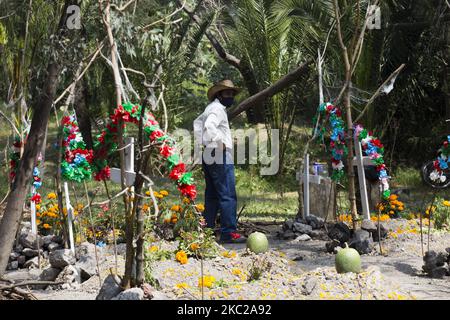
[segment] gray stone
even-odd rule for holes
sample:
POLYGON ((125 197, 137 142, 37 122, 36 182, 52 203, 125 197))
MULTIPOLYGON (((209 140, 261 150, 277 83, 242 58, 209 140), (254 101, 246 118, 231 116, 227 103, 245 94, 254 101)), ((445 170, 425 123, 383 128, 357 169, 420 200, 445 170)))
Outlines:
POLYGON ((306 217, 306 222, 314 229, 319 229, 323 227, 324 225, 324 219, 316 216, 314 215, 310 215, 306 217))
POLYGON ((95 257, 88 255, 84 255, 80 257, 79 261, 77 261, 75 265, 80 271, 81 278, 83 282, 87 280, 91 277, 97 274, 97 271, 95 257))
POLYGON ((19 266, 23 266, 24 265, 26 261, 26 257, 24 255, 20 255, 17 259, 19 266))
POLYGON ((304 282, 302 286, 302 294, 306 295, 310 295, 314 290, 316 287, 317 283, 317 279, 313 277, 308 277, 304 282))
POLYGON ((18 244, 16 247, 15 245, 14 252, 21 253, 24 248, 21 244, 18 244))
POLYGON ((290 219, 289 219, 285 221, 282 227, 283 229, 283 231, 290 230, 292 230, 293 225, 294 221, 290 219))
POLYGON ((298 242, 307 241, 311 240, 311 237, 310 236, 306 234, 303 234, 299 236, 293 241, 298 242))
POLYGON ((366 219, 364 220, 363 220, 361 225, 361 229, 365 230, 369 232, 375 232, 377 231, 377 227, 373 221, 366 219))
MULTIPOLYGON (((34 249, 29 248, 25 248, 23 251, 23 254, 28 258, 36 257, 37 256, 39 251, 34 249)), ((40 250, 41 254, 42 254, 42 252, 44 251, 40 250)))
POLYGON ((373 248, 373 241, 371 235, 368 231, 360 229, 354 233, 354 234, 349 244, 349 247, 353 248, 359 252, 361 254, 367 254, 371 252, 373 248))
POLYGON ((291 230, 287 230, 281 234, 281 238, 285 240, 289 240, 294 239, 298 236, 291 230))
POLYGON ((17 270, 19 266, 18 261, 13 261, 8 264, 8 268, 6 269, 11 270, 17 270))
POLYGON ((79 271, 73 266, 72 265, 68 265, 60 272, 55 280, 55 282, 64 282, 64 284, 58 286, 62 289, 77 288, 81 282, 81 279, 79 271))
POLYGON ((429 276, 436 279, 443 279, 444 277, 448 272, 447 268, 443 266, 439 267, 432 269, 430 273, 428 273, 429 276))
POLYGON ((115 275, 108 275, 104 281, 104 282, 96 298, 96 300, 110 300, 122 292, 122 290, 120 286, 121 281, 119 277, 115 275))
POLYGON ((47 246, 49 247, 47 247, 50 252, 60 249, 61 247, 58 243, 54 242, 52 242, 47 246))
POLYGON ((326 250, 329 253, 334 253, 334 249, 339 246, 340 246, 340 241, 333 239, 333 240, 328 242, 325 244, 326 250))
POLYGON ((25 268, 38 268, 39 266, 39 262, 38 257, 35 257, 25 262, 23 266, 25 268))
POLYGON ((61 268, 59 269, 66 267, 66 266, 75 264, 76 260, 71 250, 67 249, 63 249, 59 250, 56 250, 50 253, 49 257, 50 265, 55 268, 61 268))
POLYGON ((138 288, 131 288, 120 293, 115 297, 110 300, 143 300, 144 296, 144 292, 142 289, 138 288))
MULTIPOLYGON (((50 267, 48 268, 43 270, 39 277, 39 280, 42 281, 55 281, 58 276, 61 272, 61 270, 57 268, 50 267)), ((35 289, 45 290, 44 289, 48 287, 48 285, 37 285, 36 284, 35 289)))
POLYGON ((4 279, 8 281, 17 282, 27 281, 34 280, 38 280, 41 272, 39 270, 35 269, 27 270, 29 269, 20 269, 18 270, 6 272, 3 276, 4 279))
MULTIPOLYGON (((382 240, 387 238, 388 233, 388 229, 383 225, 385 224, 380 223, 380 232, 381 238, 382 240)), ((377 231, 376 229, 376 231, 372 233, 373 240, 376 242, 378 242, 379 235, 378 234, 378 224, 376 224, 377 231)))
POLYGON ((294 222, 293 224, 293 228, 294 232, 302 233, 303 234, 307 234, 309 235, 312 231, 313 230, 311 226, 307 224, 305 224, 298 222, 294 222))
POLYGON ((57 244, 63 245, 64 243, 64 241, 62 237, 57 235, 54 235, 52 239, 52 242, 59 243, 57 244))
POLYGON ((329 230, 328 235, 332 240, 337 240, 342 244, 349 241, 351 236, 351 233, 349 228, 344 222, 341 222, 337 223, 329 230))
POLYGON ((52 241, 54 236, 52 235, 47 235, 42 237, 43 247, 45 248, 49 247, 48 246, 52 241))
POLYGON ((310 234, 311 238, 320 238, 322 234, 321 231, 317 230, 312 230, 310 234))
POLYGON ((9 261, 16 261, 20 255, 20 253, 16 252, 12 252, 11 254, 10 252, 9 261))
POLYGON ((26 232, 28 233, 21 233, 20 236, 19 241, 21 245, 25 248, 29 248, 34 249, 37 247, 37 237, 34 233, 30 232, 26 232))

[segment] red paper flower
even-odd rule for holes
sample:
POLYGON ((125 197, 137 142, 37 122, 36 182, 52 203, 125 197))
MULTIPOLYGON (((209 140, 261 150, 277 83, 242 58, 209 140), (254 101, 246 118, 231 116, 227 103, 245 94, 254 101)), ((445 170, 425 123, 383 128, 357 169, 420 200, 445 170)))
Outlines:
POLYGON ((166 144, 164 144, 160 149, 160 154, 164 156, 166 158, 167 158, 171 155, 172 155, 175 149, 166 144))
POLYGON ((195 185, 188 185, 184 184, 179 186, 178 185, 178 190, 184 195, 188 197, 193 200, 195 200, 197 194, 196 187, 195 185))
POLYGON ((155 139, 164 135, 163 131, 159 130, 156 130, 152 132, 150 136, 150 140, 153 142, 155 139))
POLYGON ((186 170, 185 168, 185 164, 183 163, 179 163, 181 164, 176 165, 172 170, 169 175, 169 178, 176 181, 180 179, 183 174, 184 174, 186 170))
POLYGON ((379 148, 382 148, 383 146, 380 140, 378 139, 372 139, 371 143, 373 143, 371 144, 379 148))
POLYGON ((34 203, 39 204, 41 201, 41 195, 38 193, 36 193, 36 194, 32 196, 31 201, 36 202, 34 203))

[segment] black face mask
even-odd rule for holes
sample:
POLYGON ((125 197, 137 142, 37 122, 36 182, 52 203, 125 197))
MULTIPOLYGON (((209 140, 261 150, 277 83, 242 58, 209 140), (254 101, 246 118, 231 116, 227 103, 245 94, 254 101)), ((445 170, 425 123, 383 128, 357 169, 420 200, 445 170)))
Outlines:
POLYGON ((220 97, 219 100, 224 106, 229 107, 233 105, 234 103, 234 97, 220 97))

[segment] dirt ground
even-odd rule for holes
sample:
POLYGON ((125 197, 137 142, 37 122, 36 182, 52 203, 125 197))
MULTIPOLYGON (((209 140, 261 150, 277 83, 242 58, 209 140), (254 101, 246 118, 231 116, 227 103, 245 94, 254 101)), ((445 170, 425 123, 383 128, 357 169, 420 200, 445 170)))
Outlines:
MULTIPOLYGON (((160 291, 169 299, 256 299, 292 299, 296 300, 315 299, 390 299, 394 300, 413 299, 450 299, 450 276, 443 279, 431 279, 420 272, 423 264, 421 252, 420 235, 418 231, 418 221, 397 219, 386 222, 390 232, 388 239, 382 242, 383 254, 379 253, 378 243, 373 253, 362 256, 363 272, 359 274, 337 274, 334 268, 334 254, 327 253, 325 249, 326 238, 300 242, 280 240, 275 236, 281 226, 264 227, 272 231, 268 234, 270 249, 267 253, 257 256, 246 253, 245 244, 224 245, 220 249, 221 253, 228 252, 228 257, 221 255, 214 259, 205 260, 203 264, 204 275, 215 277, 212 288, 204 288, 203 295, 198 283, 201 268, 200 261, 190 258, 187 264, 181 265, 174 258, 153 263, 153 274, 161 286, 160 291), (259 280, 249 281, 250 271, 255 266, 266 266, 259 280)), ((94 300, 99 290, 99 278, 94 276, 76 288, 61 290, 33 290, 34 295, 39 299, 50 300, 94 300)), ((431 230, 430 250, 443 251, 450 246, 450 233, 431 230)), ((101 264, 101 278, 104 279, 115 265, 112 247, 104 248, 102 254, 107 260, 101 264)), ((154 244, 161 249, 176 250, 176 242, 159 242, 154 244)), ((119 274, 124 272, 124 247, 119 245, 119 274)), ((425 232, 423 250, 427 251, 427 236, 425 232)))

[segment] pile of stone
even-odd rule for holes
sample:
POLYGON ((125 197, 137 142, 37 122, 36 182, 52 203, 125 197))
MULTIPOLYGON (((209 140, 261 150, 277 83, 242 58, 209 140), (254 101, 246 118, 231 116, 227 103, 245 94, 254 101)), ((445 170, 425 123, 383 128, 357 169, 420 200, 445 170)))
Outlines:
MULTIPOLYGON (((73 287, 77 287, 83 282, 97 274, 97 266, 95 256, 95 245, 86 242, 76 247, 75 254, 70 250, 64 248, 63 241, 61 237, 54 235, 50 235, 38 237, 30 230, 29 225, 25 224, 19 235, 18 242, 14 247, 9 259, 7 270, 28 269, 37 269, 40 267, 42 270, 37 280, 44 281, 52 281, 60 284, 56 286, 52 286, 53 289, 64 289, 73 287), (39 242, 39 252, 38 249, 38 240, 39 242)), ((45 289, 48 285, 37 285, 34 289, 45 289)), ((102 249, 97 248, 98 252, 102 249)))
POLYGON ((121 279, 116 275, 111 274, 106 277, 100 290, 95 300, 168 300, 168 297, 166 295, 147 284, 144 284, 141 288, 136 287, 125 290, 121 287, 121 279))
MULTIPOLYGON (((337 253, 340 249, 344 248, 346 243, 347 243, 349 247, 353 248, 361 254, 367 254, 371 253, 374 247, 374 242, 379 241, 378 224, 370 220, 364 220, 361 225, 361 229, 357 229, 356 231, 351 230, 344 222, 340 222, 333 225, 328 231, 328 236, 331 240, 325 246, 328 253, 337 253)), ((388 233, 387 229, 381 222, 380 227, 380 234, 382 240, 386 238, 388 233)))
POLYGON ((446 252, 441 252, 437 253, 434 251, 427 251, 423 257, 424 263, 423 270, 429 277, 434 278, 441 279, 445 276, 450 276, 450 247, 446 248, 446 252))
POLYGON ((324 219, 320 217, 314 215, 310 215, 303 219, 297 218, 294 220, 290 219, 285 221, 282 227, 282 231, 277 231, 277 237, 284 240, 305 241, 311 240, 313 238, 320 238, 323 233, 319 230, 324 227, 324 219))

